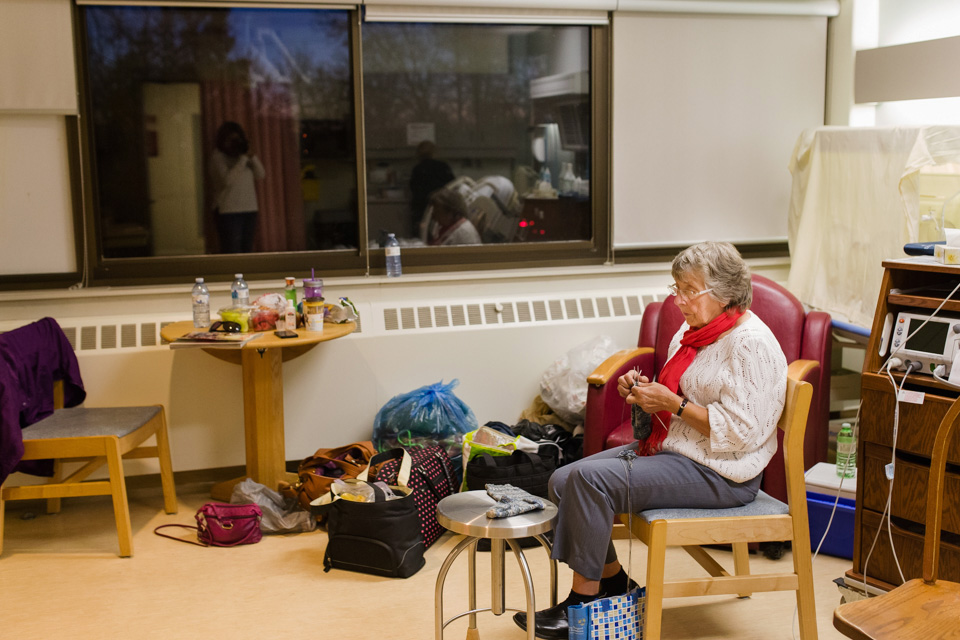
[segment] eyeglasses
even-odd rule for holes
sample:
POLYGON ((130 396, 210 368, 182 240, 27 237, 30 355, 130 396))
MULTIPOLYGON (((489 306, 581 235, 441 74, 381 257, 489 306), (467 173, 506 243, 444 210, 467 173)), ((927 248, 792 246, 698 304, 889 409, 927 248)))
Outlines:
POLYGON ((704 294, 711 292, 714 288, 710 288, 699 291, 695 291, 680 289, 675 283, 668 286, 668 290, 670 294, 680 299, 688 302, 693 300, 704 294))
POLYGON ((210 325, 208 332, 241 333, 241 326, 239 323, 231 321, 217 321, 210 325))

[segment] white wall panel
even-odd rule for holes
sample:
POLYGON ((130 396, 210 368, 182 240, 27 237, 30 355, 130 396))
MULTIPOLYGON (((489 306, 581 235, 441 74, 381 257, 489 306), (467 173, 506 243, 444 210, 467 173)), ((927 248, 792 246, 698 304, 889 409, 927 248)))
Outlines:
POLYGON ((77 114, 77 89, 75 71, 71 4, 69 0, 0 0, 0 111, 37 111, 67 114, 77 114))
POLYGON ((613 204, 614 246, 618 248, 684 244, 709 239, 749 242, 785 239, 790 177, 787 167, 795 141, 802 130, 823 124, 825 82, 826 18, 817 17, 651 14, 616 12, 613 21, 613 204))
POLYGON ((73 272, 77 270, 65 123, 62 115, 0 115, 0 275, 73 272))

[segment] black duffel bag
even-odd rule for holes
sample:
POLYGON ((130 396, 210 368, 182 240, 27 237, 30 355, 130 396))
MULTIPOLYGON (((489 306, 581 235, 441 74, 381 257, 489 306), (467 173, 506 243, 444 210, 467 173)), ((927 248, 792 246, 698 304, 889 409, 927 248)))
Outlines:
POLYGON ((409 456, 398 485, 389 487, 399 498, 386 500, 384 492, 376 484, 360 480, 345 480, 349 484, 364 484, 373 488, 374 502, 357 502, 341 498, 335 499, 332 491, 311 502, 311 513, 327 517, 328 542, 324 557, 324 572, 334 568, 388 577, 409 577, 424 567, 424 547, 418 510, 413 490, 407 487, 404 472, 409 476, 409 456))
POLYGON ((555 457, 530 453, 522 450, 515 450, 510 456, 494 456, 484 452, 474 457, 468 462, 465 473, 466 479, 466 489, 471 490, 484 490, 486 484, 510 484, 536 496, 548 498, 548 482, 557 465, 555 457))
MULTIPOLYGON (((485 452, 474 457, 468 462, 465 472, 466 486, 467 490, 484 490, 486 484, 510 484, 539 497, 548 498, 548 481, 557 466, 556 458, 543 454, 534 454, 516 449, 510 456, 493 456, 485 452)), ((534 547, 540 544, 533 536, 518 540, 521 547, 526 548, 534 547)), ((478 543, 477 551, 490 551, 490 539, 481 539, 478 543)))

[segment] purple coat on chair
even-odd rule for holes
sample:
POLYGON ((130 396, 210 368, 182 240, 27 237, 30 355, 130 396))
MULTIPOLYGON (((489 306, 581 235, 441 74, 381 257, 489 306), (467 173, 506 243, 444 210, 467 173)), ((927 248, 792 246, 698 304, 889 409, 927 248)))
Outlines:
POLYGON ((64 382, 64 407, 72 407, 82 403, 86 395, 83 385, 76 356, 70 343, 55 320, 49 317, 0 335, 0 484, 13 470, 40 475, 52 475, 52 461, 29 461, 17 466, 23 454, 22 430, 52 414, 54 410, 53 390, 56 379, 64 382))

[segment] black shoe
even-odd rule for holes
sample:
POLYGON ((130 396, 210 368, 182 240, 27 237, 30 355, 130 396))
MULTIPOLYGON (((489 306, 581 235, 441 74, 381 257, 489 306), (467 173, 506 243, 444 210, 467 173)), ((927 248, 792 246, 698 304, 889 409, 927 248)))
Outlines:
MULTIPOLYGON (((605 596, 601 593, 596 596, 581 596, 572 592, 565 600, 552 607, 535 613, 535 637, 549 640, 567 640, 569 636, 568 607, 590 601, 605 596)), ((525 631, 527 630, 527 612, 516 612, 513 617, 516 624, 525 631)))

